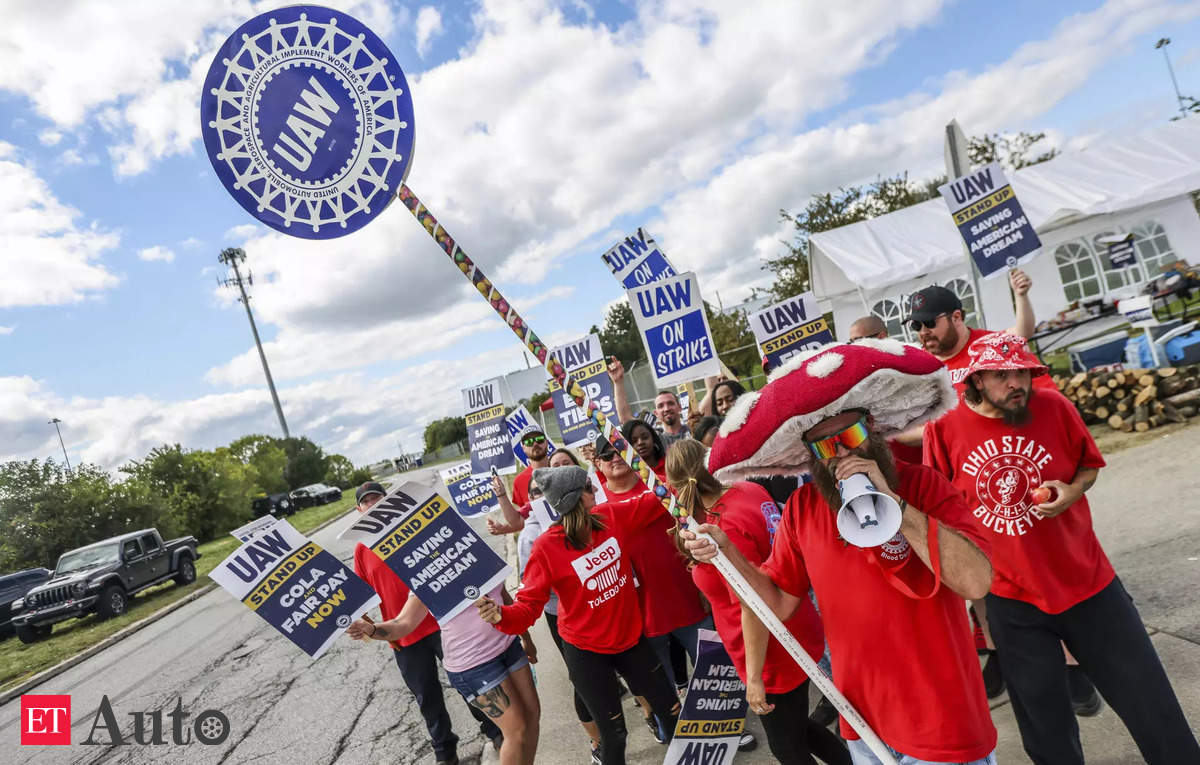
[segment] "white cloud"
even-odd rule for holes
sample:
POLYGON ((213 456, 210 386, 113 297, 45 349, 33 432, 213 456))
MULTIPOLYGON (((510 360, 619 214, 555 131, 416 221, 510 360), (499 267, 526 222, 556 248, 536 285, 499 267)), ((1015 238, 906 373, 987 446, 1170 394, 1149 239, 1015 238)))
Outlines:
POLYGON ((427 54, 434 39, 443 33, 442 18, 440 13, 434 6, 422 6, 418 12, 415 27, 416 38, 415 46, 419 55, 423 57, 427 54))
POLYGON ((262 226, 252 223, 248 223, 235 226, 228 229, 224 234, 224 239, 232 241, 243 241, 263 232, 264 230, 262 226))
POLYGON ((0 326, 0 335, 9 335, 13 333, 15 328, 8 326, 0 326))
POLYGON ((0 308, 20 306, 49 305, 77 302, 89 294, 115 286, 119 280, 98 261, 101 255, 117 246, 120 237, 94 223, 81 228, 77 225, 78 211, 61 203, 29 164, 23 163, 12 145, 0 141, 0 228, 5 240, 0 252, 0 308))
POLYGON ((180 247, 191 250, 197 249, 203 245, 203 240, 193 236, 184 239, 179 244, 180 247))
POLYGON ((175 255, 174 251, 159 245, 141 249, 136 253, 140 260, 151 262, 156 261, 168 262, 173 262, 175 255))
POLYGON ((41 143, 46 146, 55 146, 61 141, 64 136, 62 132, 48 127, 39 133, 38 138, 41 143))
POLYGON ((63 151, 57 158, 58 163, 68 167, 85 165, 90 166, 99 164, 99 158, 94 154, 83 154, 77 149, 73 148, 63 151))

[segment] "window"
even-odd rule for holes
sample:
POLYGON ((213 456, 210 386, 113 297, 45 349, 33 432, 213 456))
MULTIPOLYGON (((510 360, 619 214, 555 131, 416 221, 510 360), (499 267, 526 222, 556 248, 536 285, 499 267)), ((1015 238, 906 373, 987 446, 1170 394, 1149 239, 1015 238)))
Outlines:
POLYGON ((126 560, 135 558, 141 555, 141 547, 136 539, 125 540, 123 544, 123 555, 126 560))
POLYGON ((1097 296, 1103 292, 1094 255, 1082 240, 1066 242, 1055 250, 1055 260, 1058 267, 1066 298, 1070 302, 1097 296))
POLYGON ((1112 268, 1108 252, 1108 243, 1100 240, 1121 235, 1118 231, 1105 231, 1095 235, 1092 240, 1093 250, 1104 274, 1105 280, 1105 291, 1110 292, 1129 287, 1135 287, 1145 282, 1144 272, 1140 263, 1136 258, 1133 266, 1112 268))
POLYGON ((903 326, 901 321, 902 317, 901 304, 903 300, 898 301, 889 299, 885 299, 875 303, 870 312, 880 319, 884 324, 889 337, 898 338, 908 340, 907 328, 903 326))
POLYGON ((957 295, 963 306, 964 322, 969 326, 979 326, 976 302, 973 286, 969 280, 964 278, 955 278, 942 285, 957 295))
POLYGON ((1149 220, 1134 227, 1131 232, 1135 235, 1135 248, 1138 255, 1144 265, 1147 278, 1157 277, 1161 273, 1161 269, 1164 264, 1172 263, 1178 259, 1171 246, 1164 228, 1157 221, 1149 220))
POLYGON ((159 545, 153 534, 146 534, 141 537, 142 547, 148 552, 153 552, 159 550, 159 545))

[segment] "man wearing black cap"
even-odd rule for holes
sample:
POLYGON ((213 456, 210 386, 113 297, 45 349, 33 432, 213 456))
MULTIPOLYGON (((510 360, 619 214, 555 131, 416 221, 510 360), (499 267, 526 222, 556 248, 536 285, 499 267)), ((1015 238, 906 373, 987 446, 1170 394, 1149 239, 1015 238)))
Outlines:
MULTIPOLYGON (((991 333, 991 330, 967 327, 964 320, 965 314, 961 301, 956 294, 947 288, 935 285, 927 287, 913 294, 909 302, 909 312, 905 320, 925 350, 942 360, 951 373, 951 380, 958 392, 962 392, 968 358, 966 349, 974 341, 991 333)), ((1012 269, 1008 275, 1015 299, 1016 323, 1007 332, 1030 338, 1035 330, 1035 317, 1029 296, 1032 280, 1020 269, 1012 269)))
POLYGON ((534 469, 549 467, 549 445, 545 434, 537 428, 529 427, 520 436, 520 443, 525 453, 528 463, 527 467, 514 478, 511 498, 515 507, 520 507, 530 502, 529 489, 534 469))
MULTIPOLYGON (((457 736, 453 731, 437 669, 443 655, 439 627, 431 613, 415 629, 399 640, 391 643, 396 661, 406 684, 414 696, 429 732, 437 763, 457 765, 457 736)), ((356 574, 371 585, 381 598, 380 608, 384 621, 398 617, 411 592, 403 581, 370 549, 360 543, 355 546, 354 569, 356 574)), ((378 482, 366 482, 356 489, 356 509, 363 514, 385 496, 387 490, 378 482)), ((468 704, 471 713, 480 723, 480 731, 491 740, 497 749, 502 738, 500 729, 481 712, 468 704)))

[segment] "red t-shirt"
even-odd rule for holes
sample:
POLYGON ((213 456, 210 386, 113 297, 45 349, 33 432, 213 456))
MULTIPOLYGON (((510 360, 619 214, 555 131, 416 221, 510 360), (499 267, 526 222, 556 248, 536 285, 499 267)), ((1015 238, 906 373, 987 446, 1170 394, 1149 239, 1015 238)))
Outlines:
POLYGON ((1060 613, 1097 593, 1113 580, 1115 573, 1095 534, 1086 495, 1059 516, 1045 520, 1032 508, 1029 493, 1049 479, 1070 483, 1079 469, 1104 467, 1105 462, 1073 404, 1060 396, 1037 392, 1029 401, 1031 420, 1023 426, 1006 425, 1002 419, 982 416, 964 403, 927 428, 924 441, 927 464, 949 478, 967 497, 978 530, 989 538, 994 575, 991 592, 1000 596, 1025 601, 1048 613, 1060 613))
MULTIPOLYGON (((954 356, 942 362, 950 370, 951 381, 957 393, 961 394, 965 387, 964 381, 967 375, 967 367, 970 361, 968 350, 969 346, 979 339, 995 333, 994 331, 970 327, 968 343, 954 356)), ((1049 374, 1033 378, 1033 384, 1040 389, 1059 391, 1049 374)))
POLYGON ((561 522, 550 526, 535 541, 513 604, 501 607, 502 620, 494 627, 508 634, 519 634, 529 629, 543 610, 552 589, 559 597, 558 626, 562 639, 581 649, 607 654, 620 653, 632 647, 642 636, 642 618, 634 590, 632 570, 628 554, 624 553, 631 537, 666 513, 659 500, 650 492, 633 500, 597 505, 593 511, 602 518, 606 528, 593 531, 590 545, 583 551, 568 546, 561 522))
MULTIPOLYGON (((381 559, 365 545, 360 543, 355 546, 354 559, 354 569, 356 574, 370 585, 381 598, 380 609, 384 620, 390 620, 398 616, 411 594, 409 589, 400 577, 381 559)), ((411 633, 390 644, 396 648, 402 648, 413 644, 431 634, 439 631, 439 626, 431 613, 427 613, 425 617, 411 633)))
POLYGON ((649 465, 649 466, 659 480, 664 482, 666 481, 665 464, 665 457, 660 459, 657 464, 649 465))
POLYGON ((529 498, 528 494, 534 468, 532 466, 528 466, 514 478, 511 497, 511 501, 514 507, 520 507, 529 503, 529 498))
MULTIPOLYGON (((778 519, 778 507, 764 488, 754 483, 740 482, 732 485, 710 511, 709 522, 721 528, 751 565, 760 565, 770 555, 772 526, 778 519)), ((740 601, 714 565, 696 565, 691 570, 693 580, 711 604, 715 627, 742 681, 746 681, 745 647, 742 630, 740 601)), ((808 677, 777 639, 770 636, 762 674, 765 692, 779 694, 792 691, 808 677)), ((824 650, 824 634, 820 618, 806 594, 795 614, 785 624, 814 661, 819 660, 824 650)))
MULTIPOLYGON (((706 615, 699 592, 687 568, 687 561, 674 545, 673 538, 669 533, 675 526, 675 519, 665 511, 653 523, 630 537, 626 550, 636 575, 638 598, 644 622, 644 634, 649 637, 664 635, 675 629, 696 623, 704 619, 706 615)), ((607 487, 606 492, 610 502, 622 502, 650 491, 640 479, 628 492, 618 493, 607 487)))
MULTIPOLYGON (((906 595, 895 578, 918 593, 930 593, 934 577, 900 534, 879 548, 859 549, 839 539, 835 515, 813 484, 805 484, 795 492, 785 508, 771 554, 762 568, 779 587, 796 597, 807 598, 810 583, 816 592, 837 686, 889 746, 915 758, 940 762, 962 762, 984 758, 996 747, 997 735, 993 725, 963 600, 943 583, 932 596, 921 599, 906 595)), ((986 542, 979 537, 961 493, 928 467, 897 462, 898 484, 894 491, 915 508, 961 532, 987 552, 986 542)), ((840 733, 847 739, 859 737, 843 719, 840 733)))
POLYGON ((923 455, 921 446, 914 446, 901 443, 895 439, 887 442, 892 454, 895 459, 902 460, 914 464, 921 464, 923 455))

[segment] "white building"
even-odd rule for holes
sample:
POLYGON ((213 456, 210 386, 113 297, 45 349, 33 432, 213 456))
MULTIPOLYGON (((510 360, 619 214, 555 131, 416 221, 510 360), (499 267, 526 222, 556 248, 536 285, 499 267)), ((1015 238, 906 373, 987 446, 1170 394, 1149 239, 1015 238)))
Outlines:
MULTIPOLYGON (((1200 118, 1188 118, 1133 135, 1112 139, 1010 174, 1011 185, 1042 242, 1042 250, 1024 267, 1034 280, 1031 298, 1038 321, 1051 317, 1076 300, 1131 295, 1160 272, 1160 265, 1180 260, 1200 264, 1200 219, 1190 193, 1200 188, 1200 118), (1132 232, 1138 264, 1126 269, 1111 269, 1103 237, 1132 232)), ((838 338, 843 340, 852 321, 871 312, 885 321, 891 335, 907 340, 913 339, 901 320, 907 313, 908 295, 923 287, 938 283, 955 291, 963 301, 968 324, 977 325, 976 306, 963 243, 943 200, 939 198, 886 215, 812 236, 809 267, 815 295, 832 306, 838 338)), ((981 297, 988 328, 1004 328, 1015 320, 1007 280, 1002 275, 981 282, 981 297)))

